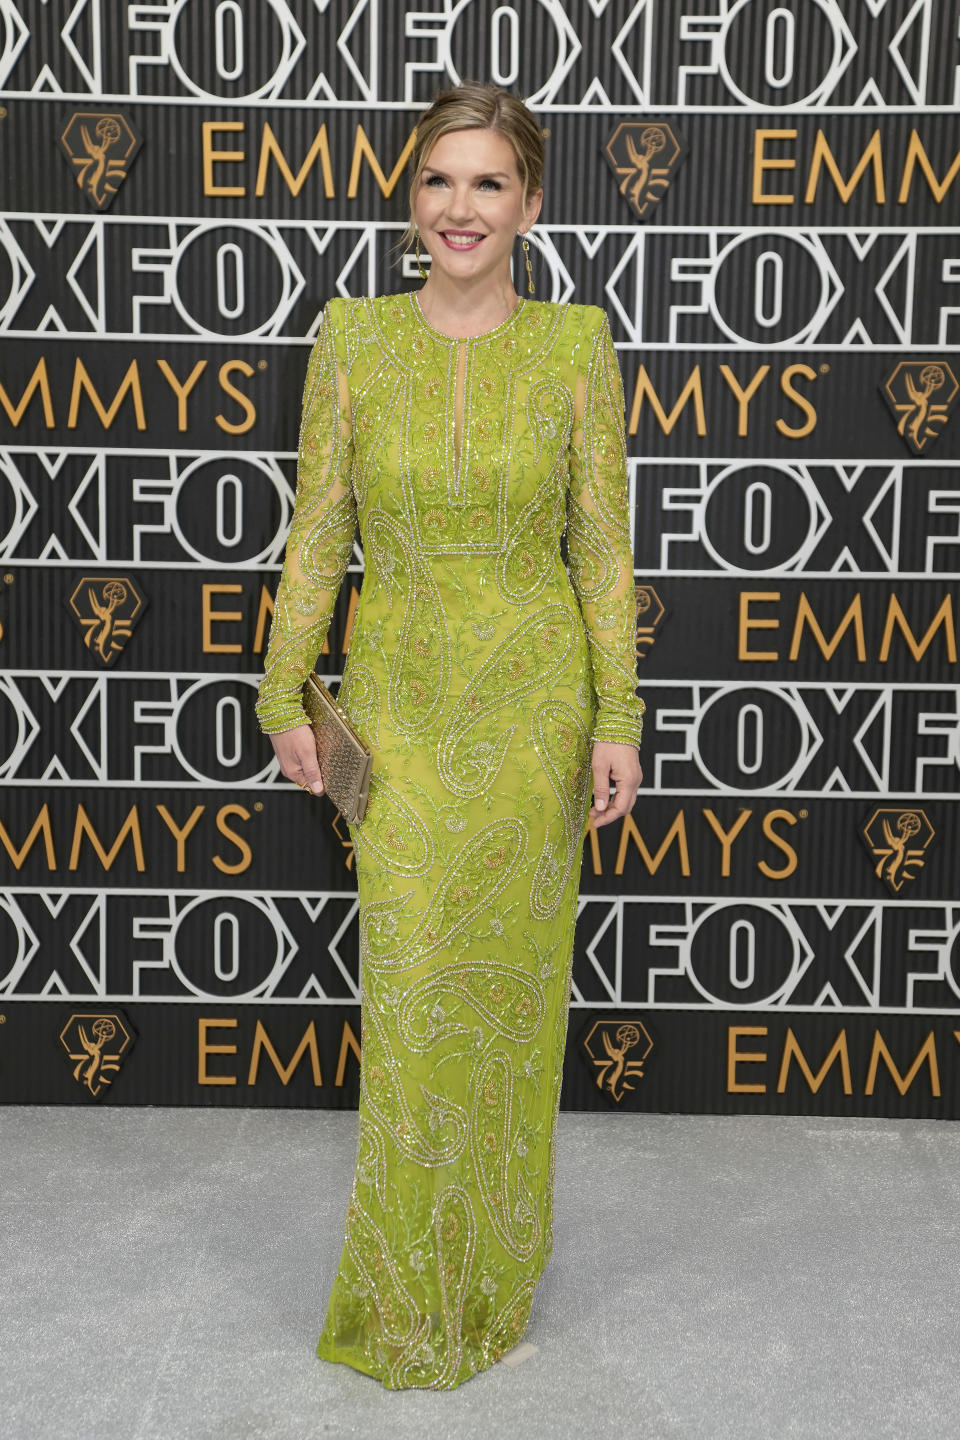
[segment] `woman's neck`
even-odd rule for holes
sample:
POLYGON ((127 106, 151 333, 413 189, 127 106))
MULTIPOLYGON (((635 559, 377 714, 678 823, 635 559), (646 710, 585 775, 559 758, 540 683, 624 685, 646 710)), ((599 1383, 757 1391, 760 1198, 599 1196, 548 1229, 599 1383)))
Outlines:
POLYGON ((421 308, 428 322, 436 328, 452 335, 459 332, 466 336, 494 328, 506 320, 520 300, 508 275, 499 281, 489 281, 466 285, 450 282, 434 272, 430 274, 418 293, 421 308))

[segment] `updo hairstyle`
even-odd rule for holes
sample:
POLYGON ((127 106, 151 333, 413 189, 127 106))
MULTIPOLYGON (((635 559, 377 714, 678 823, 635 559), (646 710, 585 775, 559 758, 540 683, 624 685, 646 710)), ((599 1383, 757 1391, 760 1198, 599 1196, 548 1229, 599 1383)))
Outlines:
POLYGON ((417 121, 415 143, 412 155, 413 175, 409 191, 410 220, 396 248, 402 252, 409 251, 415 238, 414 201, 423 171, 434 145, 441 136, 452 131, 477 128, 490 129, 501 134, 512 144, 522 184, 522 206, 526 206, 528 192, 542 187, 545 156, 544 141, 550 132, 540 127, 535 117, 522 100, 496 84, 468 81, 438 93, 430 106, 417 121))

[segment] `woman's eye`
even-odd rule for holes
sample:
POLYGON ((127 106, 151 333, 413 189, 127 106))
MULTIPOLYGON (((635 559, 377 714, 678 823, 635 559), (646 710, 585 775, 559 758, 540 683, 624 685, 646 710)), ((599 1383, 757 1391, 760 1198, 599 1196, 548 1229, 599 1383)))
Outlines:
MULTIPOLYGON (((424 186, 435 187, 446 183, 444 177, 438 174, 433 174, 423 180, 424 186)), ((489 178, 484 178, 478 183, 482 187, 491 187, 494 191, 498 191, 502 188, 499 182, 489 178)))

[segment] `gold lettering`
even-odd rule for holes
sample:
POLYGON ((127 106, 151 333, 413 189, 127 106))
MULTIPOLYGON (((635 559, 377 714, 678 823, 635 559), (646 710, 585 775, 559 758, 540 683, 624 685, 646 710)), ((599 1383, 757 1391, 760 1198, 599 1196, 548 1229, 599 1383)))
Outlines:
POLYGON ((917 1074, 924 1060, 929 1064, 931 1095, 939 1097, 941 1092, 933 1030, 928 1033, 927 1037, 917 1054, 906 1076, 901 1076, 880 1032, 876 1030, 864 1093, 868 1095, 873 1094, 878 1066, 881 1056, 899 1092, 903 1096, 917 1074))
POLYGON ((712 809, 704 808, 702 812, 721 844, 722 848, 721 876, 727 878, 730 874, 730 867, 732 844, 743 828, 747 824, 752 813, 748 808, 743 809, 730 830, 726 832, 712 809))
POLYGON ((325 198, 335 198, 335 193, 326 124, 322 124, 298 173, 294 176, 270 124, 264 123, 255 191, 256 197, 262 197, 265 192, 269 161, 273 158, 293 197, 298 196, 319 154, 321 156, 325 198))
POLYGON ((359 1063, 361 1056, 361 1047, 349 1022, 345 1020, 342 1033, 334 1084, 338 1088, 343 1086, 348 1054, 352 1052, 359 1063))
POLYGON ((265 1051, 284 1086, 288 1085, 292 1076, 305 1052, 309 1051, 313 1081, 316 1086, 323 1086, 315 1025, 315 1021, 310 1021, 294 1054, 286 1068, 281 1064, 278 1054, 264 1026, 258 1017, 252 1048, 247 1079, 247 1085, 252 1086, 257 1084, 261 1052, 265 1051))
POLYGON ((803 426, 791 427, 779 416, 775 422, 775 428, 787 438, 794 439, 804 438, 816 428, 817 412, 810 400, 794 388, 792 382, 794 375, 799 375, 808 380, 816 380, 816 372, 806 364, 794 364, 786 368, 782 373, 780 379, 780 388, 784 395, 806 414, 807 420, 803 426))
POLYGON ((762 592, 741 591, 739 599, 738 649, 738 659, 744 661, 775 661, 779 659, 779 651, 758 652, 749 649, 751 630, 760 628, 777 630, 779 626, 779 618, 757 618, 750 615, 750 606, 754 603, 774 603, 780 600, 781 592, 766 591, 762 592))
POLYGON ((602 859, 599 846, 598 830, 592 824, 588 824, 585 842, 585 848, 588 844, 594 875, 599 875, 603 874, 602 859))
POLYGON ((855 633, 857 658, 859 662, 866 662, 866 656, 861 597, 859 591, 848 608, 831 640, 828 642, 807 599, 805 592, 801 592, 797 608, 795 623, 788 657, 791 662, 798 658, 804 625, 808 625, 825 660, 831 660, 846 630, 852 625, 855 633))
POLYGON ((365 158, 375 179, 385 198, 389 198, 395 187, 412 152, 416 139, 416 128, 413 129, 389 178, 386 178, 362 124, 358 124, 356 134, 347 195, 349 199, 355 199, 358 193, 360 175, 362 163, 365 158))
POLYGON ((177 845, 177 871, 182 874, 186 869, 185 846, 186 840, 202 816, 206 807, 202 804, 195 807, 183 828, 179 828, 164 804, 158 804, 156 808, 162 819, 176 839, 177 845))
POLYGON ((722 363, 719 367, 720 372, 738 401, 738 436, 742 437, 748 435, 748 406, 750 400, 770 369, 768 364, 761 366, 755 373, 746 391, 742 389, 730 366, 722 363))
POLYGON ((841 1031, 818 1072, 814 1075, 796 1039, 792 1028, 788 1026, 777 1086, 778 1093, 784 1093, 786 1086, 791 1058, 795 1058, 812 1093, 817 1092, 835 1060, 839 1057, 844 1093, 848 1095, 852 1094, 852 1082, 845 1028, 841 1031))
POLYGON ((208 362, 204 359, 198 361, 185 382, 181 383, 175 375, 166 360, 158 358, 156 363, 164 377, 177 397, 178 411, 178 430, 182 432, 187 430, 188 426, 187 415, 187 400, 190 393, 205 369, 208 362))
POLYGON ((215 417, 216 424, 224 431, 231 434, 241 434, 250 430, 256 421, 256 409, 249 397, 235 387, 229 379, 231 372, 238 371, 248 377, 254 374, 253 368, 245 361, 239 359, 222 363, 218 373, 218 380, 225 393, 238 402, 245 413, 245 418, 242 422, 234 424, 218 413, 215 417))
POLYGON ((907 203, 915 167, 918 162, 937 204, 942 203, 947 191, 960 170, 960 149, 956 154, 942 183, 938 180, 916 130, 911 130, 898 199, 899 204, 907 203))
POLYGON ((949 663, 957 664, 957 648, 952 596, 947 593, 922 639, 918 641, 895 594, 890 595, 878 661, 885 664, 888 660, 895 626, 899 628, 915 660, 919 662, 930 645, 938 629, 943 626, 946 655, 949 663))
POLYGON ((213 1054, 237 1054, 238 1049, 236 1045, 223 1045, 211 1044, 208 1040, 208 1031, 217 1028, 236 1028, 238 1024, 237 1018, 198 1017, 198 1085, 237 1085, 236 1076, 220 1075, 210 1075, 207 1069, 207 1058, 213 1054))
POLYGON ((655 874, 668 852, 673 840, 677 841, 682 874, 687 878, 691 874, 684 815, 682 809, 677 814, 655 856, 651 855, 630 811, 625 815, 616 862, 615 871, 617 875, 623 874, 624 864, 628 840, 633 839, 650 874, 655 874))
POLYGON ((212 148, 216 132, 243 132, 245 121, 204 121, 202 125, 202 165, 204 196, 246 196, 246 186, 219 186, 214 183, 213 172, 214 164, 242 162, 245 158, 245 150, 216 150, 212 148))
POLYGON ((767 1052, 743 1052, 738 1049, 738 1040, 740 1036, 756 1035, 764 1037, 767 1033, 767 1026, 731 1026, 728 1031, 727 1093, 766 1093, 766 1083, 745 1083, 737 1079, 737 1066, 744 1063, 761 1063, 767 1060, 767 1052))
POLYGON ((771 170, 792 170, 796 168, 796 161, 793 157, 775 158, 768 157, 763 153, 767 140, 780 141, 797 139, 797 129, 757 129, 754 135, 752 202, 756 205, 785 205, 792 204, 795 198, 792 193, 786 195, 765 193, 763 187, 764 172, 771 170))
POLYGON ((216 822, 218 831, 238 849, 241 858, 235 864, 229 864, 216 854, 212 859, 214 866, 224 874, 238 874, 249 868, 253 858, 251 848, 245 838, 227 825, 227 819, 233 815, 247 822, 251 817, 250 811, 244 807, 236 804, 221 806, 217 813, 216 822))
POLYGON ((822 130, 817 129, 804 200, 808 204, 814 203, 821 167, 824 163, 844 203, 848 203, 868 166, 872 166, 875 191, 875 203, 880 205, 885 203, 885 190, 880 133, 879 128, 875 130, 861 156, 853 174, 848 182, 844 180, 822 130))
POLYGON ((18 427, 35 392, 39 389, 43 408, 45 424, 48 429, 56 428, 53 407, 45 358, 41 356, 24 390, 19 403, 15 409, 9 398, 6 389, 0 383, 0 402, 14 427, 18 427))
POLYGON ((644 364, 640 364, 636 380, 629 422, 629 434, 636 435, 641 409, 644 399, 648 400, 664 434, 669 435, 692 395, 697 423, 697 434, 703 437, 706 433, 706 425, 700 368, 699 363, 695 367, 668 417, 648 375, 644 364))
POLYGON ((266 586, 262 584, 260 594, 253 650, 256 655, 262 653, 269 633, 269 627, 274 611, 274 598, 266 586))
POLYGON ((789 844, 783 836, 778 835, 774 829, 774 821, 779 820, 792 826, 797 824, 797 817, 786 809, 776 809, 765 813, 762 823, 763 833, 768 840, 788 857, 787 862, 781 869, 775 870, 764 861, 758 861, 758 868, 768 879, 783 880, 793 874, 799 864, 796 850, 789 844))
POLYGON ((85 391, 91 401, 104 429, 111 427, 127 391, 131 391, 138 430, 146 430, 146 420, 140 383, 138 363, 136 359, 131 362, 108 410, 105 407, 81 359, 76 357, 74 375, 67 425, 70 430, 77 427, 81 394, 85 391))
POLYGON ((33 825, 21 848, 16 849, 4 825, 0 821, 0 841, 13 863, 15 869, 19 871, 37 839, 38 835, 43 835, 48 870, 52 871, 57 868, 57 864, 49 808, 46 801, 41 808, 33 825))
POLYGON ((240 594, 244 588, 238 583, 223 584, 206 583, 202 584, 202 605, 201 612, 203 653, 242 653, 242 643, 214 643, 212 636, 212 627, 214 623, 235 623, 243 620, 243 612, 213 610, 211 602, 214 595, 233 593, 240 594))
POLYGON ((137 804, 132 806, 110 850, 106 851, 82 803, 79 803, 77 811, 69 863, 69 869, 74 872, 78 867, 81 848, 84 835, 88 837, 105 871, 110 870, 128 835, 132 838, 137 871, 142 872, 146 870, 137 804))

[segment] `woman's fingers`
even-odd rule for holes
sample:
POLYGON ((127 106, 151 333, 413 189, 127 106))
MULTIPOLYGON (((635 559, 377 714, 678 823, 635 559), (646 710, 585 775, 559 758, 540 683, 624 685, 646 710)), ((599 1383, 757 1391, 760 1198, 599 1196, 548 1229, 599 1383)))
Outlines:
POLYGON ((313 749, 312 754, 299 757, 300 761, 300 768, 298 773, 295 777, 297 783, 301 785, 307 785, 314 794, 320 795, 324 793, 324 787, 315 749, 313 749))
MULTIPOLYGON (((637 790, 642 781, 642 771, 635 746, 610 742, 599 742, 593 746, 592 762, 594 801, 588 814, 595 826, 607 824, 625 815, 635 803, 637 790)), ((325 794, 325 789, 317 757, 313 732, 308 723, 270 738, 283 774, 287 779, 317 795, 325 794)))
POLYGON ((598 742, 593 748, 592 765, 594 784, 594 802, 589 811, 589 816, 595 827, 610 823, 626 814, 635 803, 637 790, 642 781, 642 772, 635 747, 611 742, 598 742), (609 794, 612 785, 615 793, 609 794))
POLYGON ((304 725, 270 737, 282 771, 285 777, 299 786, 309 788, 312 793, 319 795, 324 794, 324 786, 317 756, 315 739, 311 727, 304 725))

